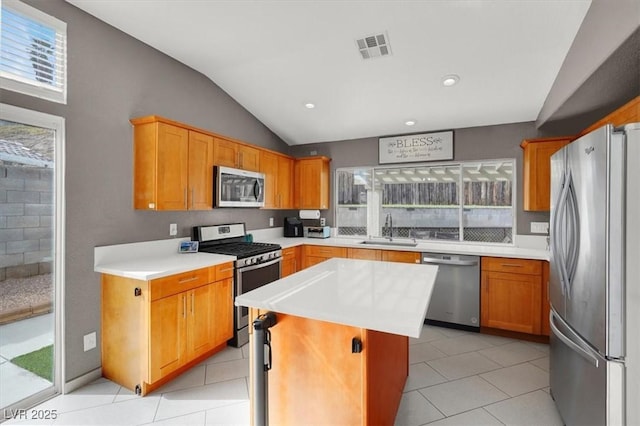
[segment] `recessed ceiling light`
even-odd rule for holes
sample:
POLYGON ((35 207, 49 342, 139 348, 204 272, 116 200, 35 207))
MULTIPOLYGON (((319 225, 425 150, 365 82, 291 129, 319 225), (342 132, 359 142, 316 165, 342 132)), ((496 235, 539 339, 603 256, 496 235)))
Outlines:
POLYGON ((313 103, 305 103, 305 105, 304 105, 307 109, 311 109, 315 108, 315 104, 313 103))
POLYGON ((458 83, 460 79, 459 75, 452 74, 451 75, 447 75, 442 78, 442 84, 447 87, 452 86, 458 83))
POLYGON ((416 122, 415 120, 407 120, 405 123, 405 125, 409 126, 413 126, 417 123, 416 122))

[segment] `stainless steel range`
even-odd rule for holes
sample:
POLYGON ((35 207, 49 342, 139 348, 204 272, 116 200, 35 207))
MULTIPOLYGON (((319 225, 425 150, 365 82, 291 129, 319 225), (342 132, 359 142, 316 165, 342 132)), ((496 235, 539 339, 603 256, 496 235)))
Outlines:
MULTIPOLYGON (((260 243, 246 241, 245 223, 230 224, 193 227, 192 239, 199 242, 199 251, 204 252, 236 256, 234 280, 234 295, 238 296, 279 279, 281 272, 281 248, 278 244, 260 243)), ((228 343, 233 346, 238 347, 248 343, 248 309, 244 307, 234 307, 234 336, 228 343)))

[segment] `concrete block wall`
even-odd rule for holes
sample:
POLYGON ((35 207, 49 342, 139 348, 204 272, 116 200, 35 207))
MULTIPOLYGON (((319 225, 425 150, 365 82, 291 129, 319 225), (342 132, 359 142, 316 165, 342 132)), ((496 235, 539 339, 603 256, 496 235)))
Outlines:
POLYGON ((48 273, 52 271, 53 251, 53 195, 54 169, 0 164, 0 281, 10 278, 19 278, 48 273))

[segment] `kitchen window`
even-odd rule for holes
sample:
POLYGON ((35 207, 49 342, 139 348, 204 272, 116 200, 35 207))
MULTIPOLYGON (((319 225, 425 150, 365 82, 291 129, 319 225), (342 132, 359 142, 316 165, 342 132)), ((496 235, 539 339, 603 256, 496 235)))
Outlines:
POLYGON ((337 235, 342 236, 407 238, 419 240, 435 240, 504 243, 512 243, 515 228, 514 193, 514 180, 515 160, 503 159, 395 167, 342 168, 336 170, 336 219, 337 235))
POLYGON ((0 15, 0 80, 3 88, 60 103, 66 103, 66 23, 59 20, 17 0, 3 0, 0 15))

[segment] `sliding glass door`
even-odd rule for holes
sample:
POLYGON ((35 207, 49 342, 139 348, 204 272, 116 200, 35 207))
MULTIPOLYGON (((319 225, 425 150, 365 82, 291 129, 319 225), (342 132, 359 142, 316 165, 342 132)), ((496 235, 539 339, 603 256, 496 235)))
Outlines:
POLYGON ((63 279, 62 244, 63 240, 62 215, 63 175, 62 171, 64 122, 62 118, 6 105, 0 105, 0 404, 6 417, 51 396, 59 391, 62 376, 61 307, 63 279))

